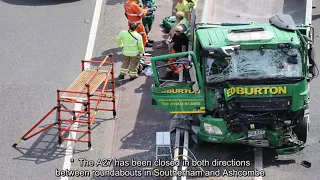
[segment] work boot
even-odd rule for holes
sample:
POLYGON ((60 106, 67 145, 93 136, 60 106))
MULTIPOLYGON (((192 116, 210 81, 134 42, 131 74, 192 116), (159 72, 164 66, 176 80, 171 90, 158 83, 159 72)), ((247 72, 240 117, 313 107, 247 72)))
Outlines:
POLYGON ((146 47, 153 47, 153 44, 149 42, 147 42, 146 45, 146 47))
POLYGON ((119 75, 118 78, 120 79, 124 79, 124 75, 119 75))

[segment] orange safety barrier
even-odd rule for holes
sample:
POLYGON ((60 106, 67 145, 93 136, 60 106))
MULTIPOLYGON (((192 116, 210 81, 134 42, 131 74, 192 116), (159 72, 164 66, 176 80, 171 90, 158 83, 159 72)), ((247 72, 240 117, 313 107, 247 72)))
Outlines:
POLYGON ((113 117, 116 118, 115 91, 114 64, 114 58, 112 54, 110 54, 101 61, 93 60, 82 60, 82 71, 74 82, 70 86, 67 90, 57 90, 57 105, 53 108, 19 139, 12 147, 16 147, 22 140, 27 140, 48 129, 57 125, 58 127, 58 142, 60 146, 64 140, 79 142, 87 142, 89 150, 91 147, 91 127, 95 120, 98 110, 109 111, 113 111, 113 117), (57 111, 56 116, 57 122, 52 123, 41 129, 31 134, 30 133, 44 121, 48 117, 56 110, 57 111), (63 137, 66 132, 78 132, 87 134, 87 138, 86 140, 74 138, 75 139, 63 137), (81 104, 81 110, 70 110, 62 103, 68 103, 81 104), (97 68, 93 70, 84 70, 84 63, 99 64, 97 68), (84 124, 88 125, 86 129, 70 129, 74 123, 84 124), (112 102, 112 108, 100 108, 100 102, 112 102), (68 119, 62 117, 62 113, 71 113, 72 117, 68 119), (101 67, 107 65, 107 71, 102 71, 101 67), (111 89, 106 89, 109 82, 111 82, 111 89), (82 114, 87 120, 78 119, 82 114), (92 116, 91 115, 92 109, 94 112, 92 116), (92 105, 96 102, 95 106, 92 105), (101 86, 102 84, 102 88, 98 88, 101 86))

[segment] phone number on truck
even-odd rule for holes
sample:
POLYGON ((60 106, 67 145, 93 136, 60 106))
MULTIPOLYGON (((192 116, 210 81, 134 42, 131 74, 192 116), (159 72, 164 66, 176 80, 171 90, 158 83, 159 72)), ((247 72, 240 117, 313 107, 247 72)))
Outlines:
POLYGON ((201 103, 199 102, 170 102, 169 105, 172 106, 191 106, 195 105, 200 106, 201 103))

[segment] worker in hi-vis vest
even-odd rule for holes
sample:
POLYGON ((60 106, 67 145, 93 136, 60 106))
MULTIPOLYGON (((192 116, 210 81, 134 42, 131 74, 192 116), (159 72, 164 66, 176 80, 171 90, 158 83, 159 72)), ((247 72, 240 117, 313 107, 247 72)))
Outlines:
POLYGON ((138 26, 136 30, 142 36, 144 47, 152 47, 152 44, 148 43, 147 42, 147 35, 145 29, 145 28, 142 23, 142 18, 145 17, 148 12, 152 12, 153 10, 146 7, 142 8, 140 4, 140 0, 127 0, 124 5, 125 15, 126 16, 128 20, 128 24, 133 23, 133 22, 138 23, 138 26))
POLYGON ((190 10, 191 13, 193 9, 193 7, 194 9, 196 5, 196 1, 194 0, 187 0, 190 10))
POLYGON ((130 27, 129 25, 130 30, 124 30, 119 33, 116 38, 116 42, 118 46, 122 47, 123 59, 122 64, 120 70, 119 79, 124 79, 125 75, 129 72, 129 76, 131 80, 136 79, 138 76, 137 69, 139 64, 140 58, 140 53, 144 55, 144 47, 142 37, 136 30, 139 25, 139 23, 130 23, 130 27))

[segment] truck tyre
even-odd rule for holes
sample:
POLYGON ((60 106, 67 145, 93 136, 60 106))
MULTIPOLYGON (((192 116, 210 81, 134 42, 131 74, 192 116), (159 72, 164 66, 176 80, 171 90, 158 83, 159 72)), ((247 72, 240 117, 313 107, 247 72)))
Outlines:
POLYGON ((302 119, 301 121, 297 123, 297 125, 293 128, 295 129, 293 129, 297 136, 299 140, 304 142, 305 143, 307 142, 308 128, 309 130, 308 125, 308 118, 306 117, 301 117, 302 119))

